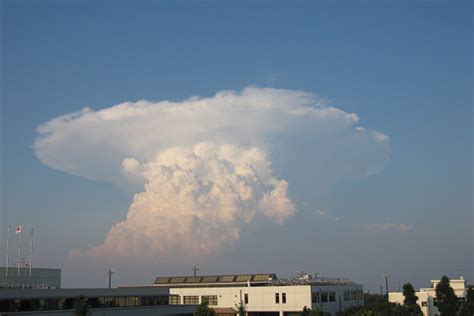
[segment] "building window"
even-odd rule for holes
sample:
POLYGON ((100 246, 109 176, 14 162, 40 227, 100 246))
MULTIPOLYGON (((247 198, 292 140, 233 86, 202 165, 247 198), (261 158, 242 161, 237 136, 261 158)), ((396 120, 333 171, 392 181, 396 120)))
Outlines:
POLYGON ((286 304, 286 293, 282 293, 282 303, 285 304, 286 304))
POLYGON ((356 297, 358 301, 359 300, 363 300, 364 299, 363 295, 363 291, 362 290, 358 290, 357 293, 356 297))
POLYGON ((170 295, 169 298, 169 305, 177 305, 181 304, 181 297, 178 295, 170 295))
POLYGON ((212 295, 208 296, 202 296, 201 299, 202 302, 207 301, 209 305, 214 306, 218 305, 218 299, 217 295, 212 295))
POLYGON ((275 303, 278 304, 279 304, 279 293, 275 293, 275 303))
POLYGON ((328 302, 328 292, 322 292, 321 295, 321 302, 328 302))
POLYGON ((246 292, 244 295, 244 303, 247 304, 248 304, 249 300, 248 298, 248 294, 246 292))
POLYGON ((320 293, 317 293, 313 292, 312 295, 312 303, 320 303, 320 293))
POLYGON ((426 307, 427 306, 427 302, 426 301, 422 301, 422 307, 426 307))
POLYGON ((183 296, 183 304, 188 305, 195 305, 199 304, 199 296, 183 296))
POLYGON ((343 295, 344 301, 349 301, 350 299, 349 291, 344 291, 344 297, 343 295))
POLYGON ((335 302, 335 293, 333 290, 332 292, 328 292, 329 300, 329 302, 335 302))

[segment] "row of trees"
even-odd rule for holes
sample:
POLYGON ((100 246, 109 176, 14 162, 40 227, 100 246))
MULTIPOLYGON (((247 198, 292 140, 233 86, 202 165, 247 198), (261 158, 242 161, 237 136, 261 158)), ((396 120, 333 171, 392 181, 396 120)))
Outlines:
MULTIPOLYGON (((358 316, 418 316, 423 314, 419 305, 417 304, 418 298, 414 289, 410 283, 406 283, 403 287, 403 292, 404 298, 403 305, 388 302, 388 297, 381 295, 365 295, 365 306, 361 307, 353 307, 340 312, 338 316, 347 316, 351 315, 358 316)), ((447 276, 443 276, 435 288, 436 296, 436 305, 441 316, 474 316, 474 287, 469 285, 466 297, 464 301, 459 301, 453 289, 447 276)))

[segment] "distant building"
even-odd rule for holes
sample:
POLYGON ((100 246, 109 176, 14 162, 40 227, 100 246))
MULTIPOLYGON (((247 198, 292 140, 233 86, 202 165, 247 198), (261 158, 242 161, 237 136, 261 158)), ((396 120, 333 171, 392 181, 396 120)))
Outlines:
MULTIPOLYGON (((422 311, 425 316, 439 316, 440 314, 437 308, 436 295, 435 287, 441 280, 431 280, 431 288, 421 288, 415 295, 419 297, 417 303, 420 307, 422 311)), ((460 279, 451 279, 450 284, 459 300, 464 301, 467 293, 466 280, 461 277, 460 279)), ((390 292, 389 295, 389 302, 403 304, 404 298, 403 294, 400 292, 390 292)))
POLYGON ((0 288, 24 288, 22 289, 31 288, 61 288, 61 269, 45 268, 32 268, 30 277, 30 269, 26 267, 20 268, 20 272, 18 275, 18 269, 15 267, 8 268, 8 274, 5 267, 0 267, 0 288))
POLYGON ((89 289, 0 289, 0 316, 29 315, 50 316, 70 316, 77 300, 81 295, 85 297, 90 307, 89 311, 91 316, 149 316, 153 315, 158 316, 192 316, 196 306, 192 305, 181 306, 169 305, 169 289, 150 287, 143 287, 141 288, 89 289))
POLYGON ((300 278, 284 279, 278 279, 275 274, 248 274, 244 275, 215 275, 201 276, 157 277, 153 286, 163 288, 170 288, 170 304, 198 304, 206 300, 218 315, 226 316, 235 315, 240 302, 245 305, 248 316, 294 316, 299 315, 305 307, 312 309, 319 309, 334 315, 339 311, 352 306, 363 305, 363 286, 347 280, 334 278, 318 278, 303 274, 300 278))

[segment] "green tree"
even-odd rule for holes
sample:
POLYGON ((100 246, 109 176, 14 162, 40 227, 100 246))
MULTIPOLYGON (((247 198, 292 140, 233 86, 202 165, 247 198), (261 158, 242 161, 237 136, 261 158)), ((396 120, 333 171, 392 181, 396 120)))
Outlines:
POLYGON ((303 316, 330 316, 330 313, 326 313, 322 311, 318 308, 314 309, 316 310, 310 310, 312 309, 308 308, 305 306, 301 314, 303 316))
POLYGON ((457 298, 452 287, 450 286, 450 282, 448 276, 443 276, 439 282, 436 287, 436 293, 437 307, 442 316, 455 316, 458 306, 457 298))
MULTIPOLYGON (((359 311, 352 315, 357 316, 376 316, 375 312, 374 312, 370 310, 362 309, 364 310, 359 311)), ((347 314, 350 315, 352 314, 347 314)))
POLYGON ((418 298, 415 294, 415 291, 411 283, 407 283, 403 285, 404 304, 405 306, 416 305, 417 303, 418 298))
POLYGON ((85 316, 89 315, 89 305, 86 298, 82 295, 80 295, 78 299, 77 297, 74 307, 74 309, 73 316, 85 316))
POLYGON ((418 298, 415 294, 415 291, 411 283, 407 283, 403 285, 404 304, 406 311, 411 315, 422 315, 422 312, 420 307, 417 303, 418 298))
POLYGON ((210 309, 209 304, 207 301, 203 301, 202 303, 197 306, 195 311, 194 312, 194 316, 214 316, 216 315, 215 311, 211 308, 210 309))
POLYGON ((241 301, 240 302, 237 306, 236 304, 238 315, 241 316, 245 316, 246 314, 246 310, 247 308, 245 304, 241 301))
POLYGON ((467 290, 467 292, 466 299, 464 303, 460 308, 458 312, 458 316, 470 316, 474 315, 474 286, 469 286, 467 290))
POLYGON ((310 316, 310 314, 311 310, 305 306, 304 306, 303 310, 301 314, 301 316, 310 316))
POLYGON ((329 316, 332 314, 319 310, 321 309, 317 308, 314 310, 310 310, 310 316, 329 316))
POLYGON ((338 316, 351 316, 356 314, 356 313, 361 311, 364 310, 364 306, 350 306, 352 307, 348 307, 341 311, 339 311, 335 314, 338 316))

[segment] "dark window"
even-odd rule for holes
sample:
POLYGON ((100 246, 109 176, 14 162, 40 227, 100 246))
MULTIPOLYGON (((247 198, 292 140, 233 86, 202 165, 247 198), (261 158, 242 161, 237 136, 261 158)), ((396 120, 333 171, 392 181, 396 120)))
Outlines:
POLYGON ((320 293, 317 293, 313 292, 312 295, 312 303, 320 303, 320 293))
POLYGON ((248 295, 246 292, 244 295, 244 303, 247 304, 248 304, 249 298, 248 300, 248 295))
POLYGON ((285 304, 286 304, 286 293, 282 293, 282 303, 285 304))
POLYGON ((275 303, 279 304, 279 293, 275 293, 275 303))
POLYGON ((66 298, 63 303, 62 308, 63 309, 73 309, 73 308, 75 304, 75 299, 73 298, 66 298))
POLYGON ((177 305, 181 304, 181 297, 178 295, 170 295, 169 298, 169 305, 177 305))
POLYGON ((427 302, 425 301, 422 302, 422 307, 426 307, 427 306, 427 302))
POLYGON ((212 295, 208 296, 202 296, 201 299, 202 302, 207 302, 209 305, 214 306, 218 305, 218 299, 217 295, 212 295))
POLYGON ((183 296, 183 304, 190 305, 195 305, 199 304, 199 296, 183 296))
POLYGON ((88 298, 88 302, 90 307, 93 308, 98 308, 102 307, 100 301, 99 303, 99 299, 96 297, 92 297, 94 298, 88 298))
POLYGON ((321 302, 328 302, 328 292, 322 292, 321 295, 321 302))
POLYGON ((329 302, 335 302, 335 292, 328 292, 329 296, 329 302))

